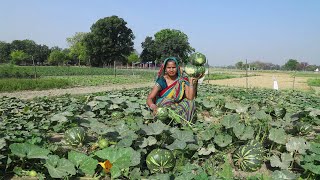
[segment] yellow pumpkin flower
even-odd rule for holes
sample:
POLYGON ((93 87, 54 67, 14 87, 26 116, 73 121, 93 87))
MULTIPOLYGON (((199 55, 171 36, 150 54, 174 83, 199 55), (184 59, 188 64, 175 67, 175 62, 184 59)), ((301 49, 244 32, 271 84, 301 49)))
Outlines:
POLYGON ((100 164, 106 173, 110 172, 111 167, 112 169, 112 164, 109 160, 105 160, 107 161, 97 163, 100 164))

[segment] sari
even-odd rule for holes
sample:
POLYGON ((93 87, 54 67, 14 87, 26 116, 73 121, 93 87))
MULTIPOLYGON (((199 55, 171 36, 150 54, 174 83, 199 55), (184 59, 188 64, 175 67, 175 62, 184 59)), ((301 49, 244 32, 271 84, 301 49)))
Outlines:
POLYGON ((185 86, 189 86, 189 82, 187 77, 184 77, 181 73, 180 67, 179 67, 177 59, 174 57, 170 57, 166 59, 165 60, 160 69, 157 77, 156 84, 160 89, 160 91, 158 95, 155 100, 157 106, 160 107, 168 107, 185 120, 188 121, 192 121, 193 116, 195 111, 195 101, 193 100, 188 100, 185 96, 185 86), (172 84, 168 86, 163 76, 164 76, 164 69, 166 65, 166 64, 169 60, 173 60, 175 62, 177 70, 177 78, 172 84))

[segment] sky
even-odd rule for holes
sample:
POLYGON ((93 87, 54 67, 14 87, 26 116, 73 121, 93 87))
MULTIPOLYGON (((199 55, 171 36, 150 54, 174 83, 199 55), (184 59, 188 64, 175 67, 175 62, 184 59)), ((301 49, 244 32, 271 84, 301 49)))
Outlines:
POLYGON ((320 65, 320 0, 192 0, 72 0, 0 0, 0 40, 10 43, 14 40, 30 39, 39 44, 44 44, 50 47, 56 46, 67 48, 66 38, 71 37, 77 32, 90 32, 90 27, 99 19, 115 15, 125 20, 135 36, 134 47, 138 52, 142 51, 141 44, 147 36, 154 37, 155 33, 165 28, 180 30, 188 36, 190 45, 198 52, 205 54, 211 66, 222 66, 233 65, 237 62, 247 60, 248 62, 259 61, 283 65, 290 59, 294 59, 311 64, 320 65))

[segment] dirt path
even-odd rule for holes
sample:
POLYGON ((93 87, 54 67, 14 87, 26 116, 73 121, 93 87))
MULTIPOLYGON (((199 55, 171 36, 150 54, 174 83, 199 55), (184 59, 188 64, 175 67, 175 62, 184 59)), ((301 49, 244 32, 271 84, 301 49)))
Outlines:
POLYGON ((31 99, 36 97, 51 96, 59 96, 67 94, 74 94, 72 95, 84 94, 102 92, 116 90, 126 89, 130 89, 144 87, 153 87, 151 86, 155 83, 147 83, 143 84, 116 84, 100 86, 79 87, 63 89, 53 89, 49 90, 33 91, 23 91, 8 93, 0 93, 0 97, 6 96, 9 97, 16 97, 22 99, 31 99))
MULTIPOLYGON (((254 74, 258 74, 258 76, 254 76, 248 77, 248 87, 251 88, 265 88, 272 89, 274 84, 273 79, 274 77, 277 81, 279 90, 290 89, 301 90, 305 91, 306 90, 311 90, 311 87, 307 85, 307 81, 308 77, 296 77, 295 79, 288 74, 280 73, 273 74, 271 73, 256 73, 254 74)), ((211 84, 230 86, 241 87, 246 87, 246 77, 242 77, 244 78, 237 78, 218 80, 211 80, 210 83, 211 84)))

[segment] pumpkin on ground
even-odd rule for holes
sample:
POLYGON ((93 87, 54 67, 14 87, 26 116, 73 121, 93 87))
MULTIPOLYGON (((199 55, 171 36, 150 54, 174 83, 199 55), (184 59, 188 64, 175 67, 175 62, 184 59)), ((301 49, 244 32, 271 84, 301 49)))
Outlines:
POLYGON ((146 163, 149 170, 154 173, 158 172, 162 173, 167 172, 173 169, 175 165, 175 158, 173 154, 170 150, 164 149, 153 149, 148 155, 146 159, 146 163))
POLYGON ((255 147, 255 146, 247 144, 247 145, 240 146, 234 153, 233 156, 233 161, 235 165, 236 166, 243 171, 249 172, 253 172, 256 171, 262 167, 263 161, 264 156, 262 155, 264 154, 263 149, 255 147))
POLYGON ((85 130, 81 127, 74 127, 72 128, 67 130, 64 135, 64 140, 65 138, 66 143, 72 146, 82 146, 82 144, 84 140, 86 135, 85 130))

